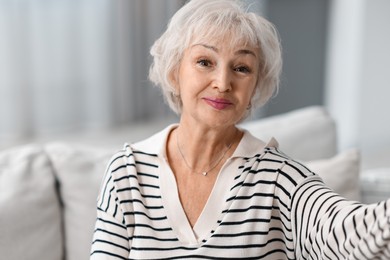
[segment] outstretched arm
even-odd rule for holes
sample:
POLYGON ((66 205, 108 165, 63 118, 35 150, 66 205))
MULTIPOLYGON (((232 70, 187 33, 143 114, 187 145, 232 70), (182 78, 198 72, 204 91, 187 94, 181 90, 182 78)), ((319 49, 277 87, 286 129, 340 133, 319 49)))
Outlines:
POLYGON ((390 259, 390 199, 376 204, 364 205, 357 202, 349 201, 335 193, 323 184, 319 178, 309 178, 302 184, 298 186, 292 200, 292 216, 297 259, 368 259, 390 259))

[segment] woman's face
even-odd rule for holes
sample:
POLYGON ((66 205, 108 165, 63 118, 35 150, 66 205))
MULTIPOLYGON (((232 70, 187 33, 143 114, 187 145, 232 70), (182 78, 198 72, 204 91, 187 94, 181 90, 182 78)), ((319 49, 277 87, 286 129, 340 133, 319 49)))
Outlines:
POLYGON ((185 51, 178 71, 174 78, 175 85, 180 95, 183 105, 181 117, 191 122, 205 124, 212 127, 225 126, 230 126, 236 124, 244 115, 252 97, 257 83, 259 68, 258 48, 245 45, 230 46, 225 39, 221 41, 194 41, 185 51))

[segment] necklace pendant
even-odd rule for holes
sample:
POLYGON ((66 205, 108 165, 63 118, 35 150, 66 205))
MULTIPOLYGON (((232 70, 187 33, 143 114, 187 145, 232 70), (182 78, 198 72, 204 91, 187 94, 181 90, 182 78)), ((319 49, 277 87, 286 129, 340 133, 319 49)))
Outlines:
POLYGON ((207 172, 205 171, 201 173, 203 174, 201 175, 206 176, 207 174, 207 172))

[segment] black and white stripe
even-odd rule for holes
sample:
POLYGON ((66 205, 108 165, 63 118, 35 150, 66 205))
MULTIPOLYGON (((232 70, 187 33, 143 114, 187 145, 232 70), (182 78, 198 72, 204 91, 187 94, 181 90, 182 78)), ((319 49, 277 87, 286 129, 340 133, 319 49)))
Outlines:
POLYGON ((98 202, 98 215, 90 259, 180 259, 184 258, 203 259, 390 259, 390 218, 389 201, 373 205, 364 205, 346 200, 333 192, 323 184, 320 178, 311 172, 304 166, 290 159, 273 147, 266 148, 254 156, 242 158, 240 166, 232 171, 231 175, 234 179, 232 187, 226 187, 230 193, 225 199, 225 207, 215 227, 200 245, 189 245, 180 240, 174 231, 166 213, 162 198, 159 179, 165 177, 158 174, 161 161, 157 155, 134 150, 129 145, 112 158, 104 180, 98 202))

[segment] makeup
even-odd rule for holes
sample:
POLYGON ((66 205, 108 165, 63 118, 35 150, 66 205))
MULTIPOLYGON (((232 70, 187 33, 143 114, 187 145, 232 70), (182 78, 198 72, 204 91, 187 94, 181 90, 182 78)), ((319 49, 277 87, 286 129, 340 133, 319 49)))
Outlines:
POLYGON ((206 101, 205 102, 214 108, 218 110, 223 110, 229 107, 234 104, 232 102, 226 99, 218 98, 207 97, 202 99, 206 101))

